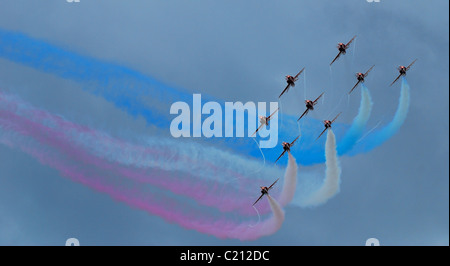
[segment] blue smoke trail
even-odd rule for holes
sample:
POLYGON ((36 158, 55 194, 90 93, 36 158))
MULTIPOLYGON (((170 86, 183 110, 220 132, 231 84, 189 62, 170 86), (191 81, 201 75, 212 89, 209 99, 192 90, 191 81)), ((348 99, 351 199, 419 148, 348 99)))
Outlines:
POLYGON ((34 39, 23 34, 0 29, 0 56, 12 61, 67 79, 73 80, 84 85, 84 89, 96 95, 100 95, 120 108, 126 111, 133 116, 141 115, 148 121, 163 128, 169 126, 168 105, 167 98, 176 101, 188 101, 192 96, 181 89, 175 89, 146 76, 138 72, 122 66, 106 62, 68 51, 40 40, 34 39), (154 107, 150 110, 148 106, 154 107))
MULTIPOLYGON (((0 56, 14 62, 81 83, 84 89, 92 94, 101 96, 123 110, 135 117, 139 115, 145 118, 148 123, 169 131, 170 122, 175 117, 168 112, 172 103, 179 101, 188 103, 192 102, 192 94, 180 88, 173 88, 157 81, 139 72, 126 67, 92 58, 68 51, 40 40, 29 37, 24 34, 0 29, 0 56)), ((297 158, 300 164, 307 165, 325 162, 323 139, 315 141, 316 135, 322 131, 323 127, 322 122, 305 116, 302 120, 302 127, 309 129, 301 137, 292 150, 293 155, 297 158)), ((364 127, 360 126, 367 122, 368 116, 360 113, 367 110, 367 106, 360 106, 360 112, 351 126, 337 122, 332 125, 337 136, 343 136, 342 141, 338 143, 338 150, 340 155, 347 153, 351 150, 357 140, 356 136, 361 136, 364 127), (351 130, 345 133, 348 128, 351 130)), ((257 158, 261 157, 260 151, 249 138, 238 138, 204 138, 200 139, 211 145, 228 150, 232 150, 241 154, 257 158)), ((283 131, 279 132, 278 142, 293 140, 298 134, 297 117, 287 115, 283 115, 283 131)), ((272 149, 265 149, 266 160, 274 162, 282 150, 280 145, 272 149)), ((224 102, 202 94, 202 102, 211 101, 219 102, 223 109, 224 102)), ((283 158, 278 162, 282 165, 287 163, 287 158, 283 158)), ((383 142, 380 142, 369 147, 373 148, 383 142)), ((362 99, 362 105, 370 102, 362 99)), ((362 93, 362 97, 368 97, 367 93, 362 93)))
POLYGON ((365 128, 368 120, 370 116, 373 104, 371 98, 368 88, 361 82, 361 92, 362 96, 361 99, 360 108, 357 116, 355 117, 351 126, 344 137, 339 143, 338 148, 338 154, 342 155, 350 151, 354 146, 356 142, 360 139, 365 128))
POLYGON ((364 138, 364 142, 360 142, 356 145, 354 150, 349 154, 352 155, 362 152, 367 152, 371 150, 380 145, 389 139, 395 134, 396 134, 405 121, 409 109, 410 99, 410 88, 405 77, 402 75, 401 91, 400 93, 399 104, 393 119, 390 123, 383 128, 377 131, 373 132, 364 138))

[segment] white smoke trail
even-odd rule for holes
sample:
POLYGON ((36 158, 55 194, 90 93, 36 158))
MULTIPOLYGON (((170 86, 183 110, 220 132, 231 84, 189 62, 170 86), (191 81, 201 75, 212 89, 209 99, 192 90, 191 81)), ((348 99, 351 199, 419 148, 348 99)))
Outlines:
POLYGON ((327 138, 325 151, 326 163, 326 172, 325 179, 322 186, 301 204, 301 206, 314 206, 322 204, 335 195, 339 192, 340 178, 341 170, 339 166, 339 162, 336 149, 336 142, 335 135, 330 128, 327 133, 327 138))
POLYGON ((288 154, 289 158, 288 160, 288 164, 285 173, 284 178, 284 182, 281 194, 278 198, 278 200, 282 206, 285 206, 291 202, 295 194, 297 183, 297 171, 298 167, 295 159, 289 151, 288 154))
POLYGON ((269 195, 267 195, 268 200, 272 211, 273 212, 273 216, 267 220, 262 228, 260 228, 261 232, 265 232, 264 235, 270 235, 274 233, 279 230, 285 218, 285 214, 279 203, 273 198, 269 195))
MULTIPOLYGON (((281 227, 284 221, 285 217, 285 212, 277 201, 268 194, 266 194, 273 215, 255 225, 248 225, 243 224, 227 228, 225 237, 229 237, 236 238, 242 240, 254 240, 263 236, 271 235, 278 231, 281 227)), ((214 230, 219 230, 215 226, 214 230)))

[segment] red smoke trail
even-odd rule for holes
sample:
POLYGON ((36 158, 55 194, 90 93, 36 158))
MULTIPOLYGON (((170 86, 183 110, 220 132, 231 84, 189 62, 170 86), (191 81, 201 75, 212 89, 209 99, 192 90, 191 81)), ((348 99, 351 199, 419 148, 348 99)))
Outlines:
MULTIPOLYGON (((74 181, 85 185, 97 191, 109 194, 113 198, 162 217, 167 220, 178 223, 183 227, 214 235, 223 238, 254 239, 263 235, 272 234, 280 227, 284 217, 284 213, 274 199, 268 198, 273 215, 255 226, 249 227, 251 221, 244 222, 231 219, 222 213, 214 214, 218 209, 222 211, 227 204, 246 204, 250 206, 251 202, 239 201, 239 192, 232 189, 225 191, 228 201, 219 202, 208 192, 212 189, 206 184, 189 184, 190 177, 179 183, 175 182, 176 177, 167 174, 158 176, 160 183, 155 183, 154 177, 148 176, 149 172, 125 166, 105 160, 92 154, 77 143, 73 135, 86 134, 93 138, 100 134, 85 127, 76 125, 41 110, 35 110, 21 102, 13 102, 15 98, 0 94, 0 124, 1 130, 0 141, 9 146, 18 148, 38 159, 42 163, 56 169, 63 175, 74 181), (201 192, 205 193, 194 199, 207 202, 215 208, 187 204, 193 199, 181 199, 184 196, 191 196, 201 192), (173 186, 171 185, 184 186, 188 190, 183 193, 176 194, 184 191, 170 190, 160 191, 154 187, 173 186)), ((149 150, 148 155, 160 154, 149 150)), ((128 146, 121 142, 122 149, 128 146)))

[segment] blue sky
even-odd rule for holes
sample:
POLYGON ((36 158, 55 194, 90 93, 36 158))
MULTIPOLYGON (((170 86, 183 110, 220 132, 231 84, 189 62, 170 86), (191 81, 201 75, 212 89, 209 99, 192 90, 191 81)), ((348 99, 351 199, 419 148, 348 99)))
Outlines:
MULTIPOLYGON (((297 103, 326 91, 322 107, 310 115, 319 120, 338 109, 346 109, 341 121, 350 123, 358 111, 359 97, 340 99, 353 85, 355 73, 376 65, 366 82, 374 103, 369 128, 388 123, 396 110, 400 88, 387 86, 396 77, 396 66, 418 60, 407 76, 411 91, 411 103, 407 119, 398 133, 381 146, 365 154, 341 157, 342 181, 339 193, 325 204, 314 208, 286 207, 286 218, 281 229, 274 234, 254 241, 225 240, 186 229, 140 210, 132 208, 63 177, 58 172, 19 150, 0 145, 0 245, 63 245, 68 237, 77 237, 83 245, 363 245, 368 237, 376 237, 382 245, 448 245, 449 211, 448 174, 449 145, 448 60, 449 36, 448 1, 382 1, 374 4, 363 0, 333 1, 175 1, 83 1, 71 4, 63 0, 51 0, 41 4, 34 1, 7 1, 0 3, 0 29, 23 33, 84 55, 131 68, 171 86, 183 88, 192 93, 203 93, 229 101, 272 101, 284 86, 284 75, 296 72, 306 66, 305 76, 281 103, 286 114, 297 115, 304 106, 297 103), (358 36, 350 51, 330 68, 329 63, 336 54, 336 44, 350 39, 354 35, 358 36)), ((74 121, 120 135, 123 131, 144 134, 149 130, 144 119, 131 117, 102 98, 88 93, 75 82, 0 58, 0 87, 16 94, 28 102, 74 121)), ((308 167, 307 171, 323 172, 323 165, 308 167)))

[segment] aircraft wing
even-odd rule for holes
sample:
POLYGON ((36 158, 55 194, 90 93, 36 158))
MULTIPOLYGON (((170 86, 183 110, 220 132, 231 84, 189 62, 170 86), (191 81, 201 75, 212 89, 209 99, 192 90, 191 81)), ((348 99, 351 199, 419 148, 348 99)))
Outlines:
POLYGON ((300 136, 300 134, 295 140, 290 143, 291 146, 294 145, 295 141, 297 141, 300 136))
POLYGON ((287 91, 290 85, 289 83, 279 96, 279 98, 287 91))
POLYGON ((416 59, 409 65, 408 66, 406 69, 406 70, 410 70, 408 69, 418 60, 416 59))
POLYGON ((323 96, 324 92, 318 96, 313 102, 313 104, 316 104, 319 99, 323 96))
POLYGON ((270 190, 273 186, 279 179, 278 177, 277 181, 276 179, 273 184, 268 187, 268 190, 270 190))
POLYGON ((298 119, 297 121, 299 121, 302 117, 308 113, 309 110, 308 107, 298 119))
POLYGON ((302 69, 301 69, 299 73, 293 78, 296 80, 297 80, 299 75, 303 72, 305 68, 304 68, 302 69))
POLYGON ((270 119, 279 109, 279 107, 266 119, 270 120, 270 119))
POLYGON ((341 50, 338 54, 333 60, 330 64, 330 66, 337 60, 342 53, 341 50))
POLYGON ((326 127, 322 132, 317 138, 316 141, 320 138, 327 129, 326 127))
POLYGON ((364 75, 364 77, 366 77, 370 71, 371 71, 374 66, 374 64, 364 75))
POLYGON ((403 75, 401 74, 389 85, 391 86, 403 75))
POLYGON ((262 198, 264 194, 261 194, 259 198, 254 202, 253 206, 262 198))
POLYGON ((356 37, 356 34, 346 45, 347 48, 353 41, 356 37))
POLYGON ((261 129, 264 124, 265 123, 261 123, 261 124, 252 135, 252 137, 261 129))
POLYGON ((332 123, 337 119, 342 112, 341 112, 330 122, 332 123))
POLYGON ((275 165, 277 161, 283 156, 286 151, 285 149, 277 159, 276 158, 275 165))
POLYGON ((360 82, 359 80, 348 93, 349 94, 353 93, 352 92, 357 86, 360 82))

